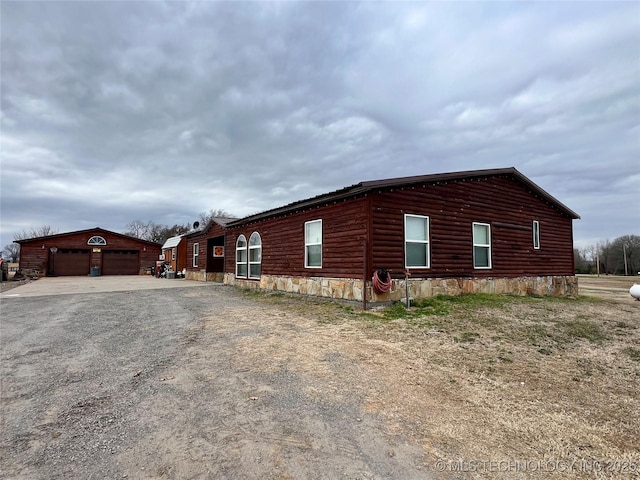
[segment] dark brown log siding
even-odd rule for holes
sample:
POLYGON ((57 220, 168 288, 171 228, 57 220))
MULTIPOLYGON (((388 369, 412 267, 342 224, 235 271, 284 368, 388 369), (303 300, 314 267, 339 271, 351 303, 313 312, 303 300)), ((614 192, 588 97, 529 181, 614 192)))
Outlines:
POLYGON ((25 270, 34 270, 44 274, 47 272, 49 251, 47 246, 43 249, 44 242, 38 243, 26 243, 21 245, 20 252, 19 268, 25 270))
POLYGON ((143 269, 153 266, 161 253, 161 246, 141 241, 135 238, 122 235, 115 235, 111 232, 98 229, 94 231, 85 231, 77 233, 63 234, 53 237, 37 239, 21 243, 20 268, 37 270, 44 274, 48 273, 50 255, 48 250, 52 247, 63 249, 86 249, 93 250, 94 246, 87 246, 88 239, 95 235, 102 236, 107 242, 107 246, 95 246, 100 252, 91 253, 91 266, 97 266, 102 274, 103 251, 108 250, 135 250, 139 252, 139 268, 143 269))
POLYGON ((404 269, 404 214, 426 215, 430 218, 431 269, 411 269, 413 277, 442 277, 475 276, 479 277, 537 275, 573 275, 574 269, 573 263, 572 220, 541 199, 535 196, 519 183, 506 177, 494 177, 489 179, 422 186, 372 194, 372 233, 373 237, 372 268, 391 268, 398 277, 404 269), (473 269, 472 222, 491 224, 492 269, 473 269), (533 249, 532 220, 540 221, 540 250, 533 249))
MULTIPOLYGON (((211 255, 207 248, 208 242, 209 239, 225 235, 225 228, 217 224, 213 224, 210 228, 205 231, 187 237, 186 258, 186 269, 189 271, 199 271, 207 269, 207 261, 208 255, 211 255), (194 267, 193 264, 193 258, 194 244, 199 243, 199 248, 198 265, 194 267)), ((230 250, 225 246, 225 257, 228 257, 230 250)), ((235 246, 232 254, 233 254, 235 259, 235 246)))
POLYGON ((377 268, 391 269, 394 277, 404 277, 404 214, 427 215, 430 219, 430 269, 411 269, 413 278, 482 277, 506 277, 556 275, 573 275, 572 219, 512 176, 506 175, 469 180, 461 180, 369 192, 365 195, 317 207, 233 226, 227 228, 225 272, 235 273, 235 247, 238 236, 243 234, 248 241, 253 232, 259 232, 262 242, 262 274, 276 276, 335 277, 362 278, 364 269, 368 279, 377 268), (306 221, 323 220, 323 268, 304 268, 304 225, 306 221), (475 269, 473 265, 473 245, 472 226, 474 222, 490 224, 491 228, 491 251, 492 269, 475 269), (534 249, 532 225, 535 219, 540 223, 540 249, 534 249), (369 247, 365 254, 364 243, 369 247))
POLYGON ((227 231, 226 248, 227 253, 225 271, 235 273, 235 256, 236 240, 243 233, 248 241, 252 233, 256 231, 260 234, 262 242, 262 274, 284 276, 329 277, 362 277, 364 258, 363 242, 366 238, 368 221, 367 208, 368 203, 366 198, 362 197, 280 217, 231 228, 227 231), (322 255, 322 268, 304 268, 304 222, 322 219, 323 236, 322 255))

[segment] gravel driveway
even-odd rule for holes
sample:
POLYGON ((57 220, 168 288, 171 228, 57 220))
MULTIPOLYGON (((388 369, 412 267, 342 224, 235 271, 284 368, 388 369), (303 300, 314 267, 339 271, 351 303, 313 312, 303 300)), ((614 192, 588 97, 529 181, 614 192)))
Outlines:
MULTIPOLYGON (((242 347, 277 338, 310 340, 315 330, 291 317, 284 307, 258 304, 232 288, 210 285, 197 288, 181 288, 2 299, 1 312, 2 369, 0 459, 0 477, 10 479, 79 478, 83 479, 148 478, 200 479, 341 478, 428 478, 422 447, 391 431, 375 413, 366 410, 357 385, 328 393, 325 375, 308 376, 285 358, 282 345, 270 355, 254 349, 245 352, 242 347)), ((314 366, 336 379, 354 367, 328 346, 323 358, 314 366)))

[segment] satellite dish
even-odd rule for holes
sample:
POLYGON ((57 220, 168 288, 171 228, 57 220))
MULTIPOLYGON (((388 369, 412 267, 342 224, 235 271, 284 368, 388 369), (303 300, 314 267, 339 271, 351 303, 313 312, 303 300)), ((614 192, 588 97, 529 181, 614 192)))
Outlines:
POLYGON ((193 228, 196 229, 199 227, 200 223, 197 221, 196 220, 193 224, 193 228))

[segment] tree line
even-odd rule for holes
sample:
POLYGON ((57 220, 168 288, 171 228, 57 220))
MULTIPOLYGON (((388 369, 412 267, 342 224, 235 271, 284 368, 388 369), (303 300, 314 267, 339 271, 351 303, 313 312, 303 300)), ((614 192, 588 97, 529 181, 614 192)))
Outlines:
POLYGON ((640 274, 640 235, 624 235, 612 241, 607 240, 579 249, 574 249, 574 256, 576 273, 587 274, 593 274, 597 273, 604 274, 629 275, 636 275, 640 274))
MULTIPOLYGON (((147 221, 135 220, 126 225, 125 235, 153 242, 162 244, 169 238, 180 235, 204 226, 214 217, 219 217, 232 218, 235 216, 220 209, 212 209, 207 212, 201 212, 194 223, 176 224, 172 226, 161 224, 151 221, 147 221)), ((14 235, 14 240, 18 240, 48 236, 58 234, 58 230, 48 225, 21 231, 14 235)), ((16 243, 12 243, 8 245, 5 245, 2 251, 2 256, 5 261, 14 263, 19 261, 20 251, 20 245, 16 243)))
POLYGON ((140 220, 135 220, 126 225, 127 229, 124 234, 133 237, 162 244, 169 238, 180 235, 204 226, 213 218, 218 217, 224 217, 229 218, 234 216, 221 209, 212 209, 207 212, 202 212, 198 215, 198 219, 194 223, 176 224, 170 226, 156 223, 152 221, 145 222, 140 220))

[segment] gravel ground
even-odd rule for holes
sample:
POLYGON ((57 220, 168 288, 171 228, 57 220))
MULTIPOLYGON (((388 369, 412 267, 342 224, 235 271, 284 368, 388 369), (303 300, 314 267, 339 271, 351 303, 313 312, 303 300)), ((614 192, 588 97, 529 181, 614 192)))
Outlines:
MULTIPOLYGON (((257 305, 231 287, 213 286, 194 289, 182 288, 111 293, 3 299, 1 307, 2 372, 0 454, 0 478, 15 479, 95 478, 252 479, 301 478, 334 479, 431 478, 425 470, 426 461, 422 448, 400 434, 390 432, 376 412, 368 411, 356 387, 339 395, 322 395, 323 385, 308 384, 316 377, 302 375, 295 366, 281 360, 272 364, 270 355, 254 356, 259 365, 243 363, 241 353, 248 340, 291 334, 291 328, 298 328, 296 335, 311 335, 287 320, 274 321, 282 312, 275 306, 257 305)), ((352 366, 329 352, 322 361, 336 378, 352 366)))

